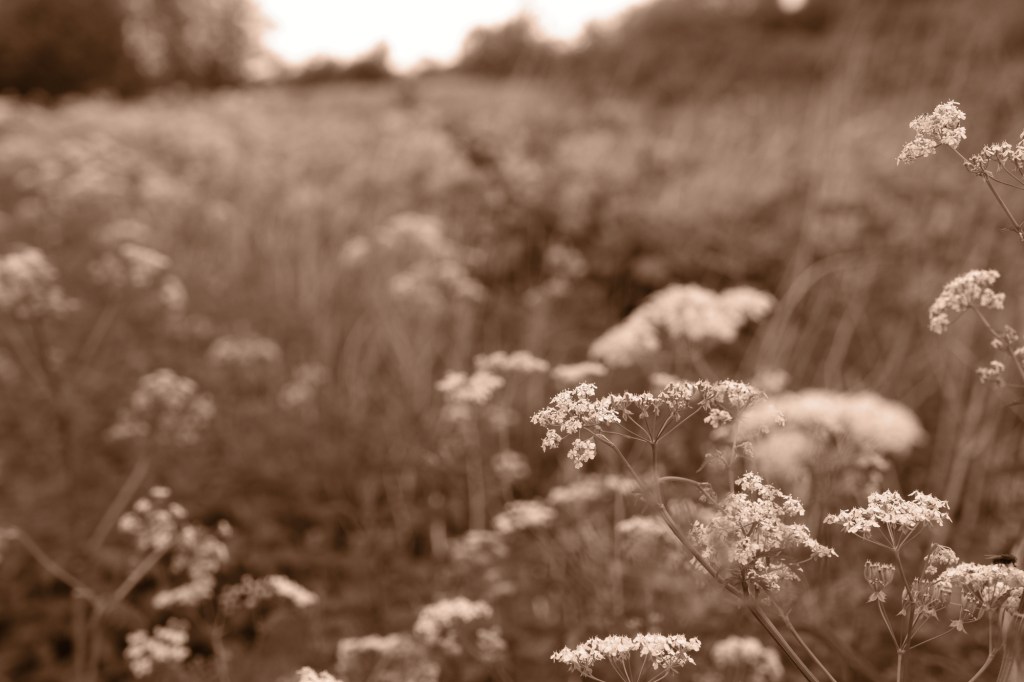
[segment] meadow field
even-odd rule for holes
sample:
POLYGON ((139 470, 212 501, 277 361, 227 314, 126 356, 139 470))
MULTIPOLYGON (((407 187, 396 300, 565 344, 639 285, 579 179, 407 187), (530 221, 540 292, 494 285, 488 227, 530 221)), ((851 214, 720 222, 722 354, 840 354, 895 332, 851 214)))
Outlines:
MULTIPOLYGON (((985 663, 998 605, 961 599, 959 616, 941 610, 916 636, 920 643, 958 619, 967 626, 898 657, 875 604, 880 592, 896 620, 901 591, 875 562, 886 556, 825 519, 879 491, 923 491, 949 504, 904 540, 910 574, 936 567, 930 543, 951 547, 966 565, 1009 550, 1024 538, 1024 470, 1019 385, 980 382, 976 370, 996 356, 984 324, 968 316, 941 336, 930 330, 929 308, 949 281, 970 270, 998 269, 1006 304, 989 317, 996 329, 1024 321, 1024 246, 988 189, 944 146, 934 158, 896 166, 911 120, 952 99, 967 113, 965 157, 998 140, 1016 142, 1024 121, 1019 95, 992 84, 1021 73, 1012 61, 994 76, 984 54, 943 79, 878 90, 854 53, 841 74, 814 87, 745 88, 665 103, 523 80, 492 81, 454 75, 379 83, 159 93, 127 102, 91 95, 48 106, 0 98, 0 626, 0 680, 284 680, 305 665, 349 682, 579 679, 550 656, 594 636, 664 633, 699 637, 703 645, 677 679, 712 681, 804 679, 755 614, 762 591, 778 605, 779 638, 813 650, 835 680, 968 680, 985 663), (720 590, 669 532, 671 524, 709 528, 747 469, 803 501, 802 523, 836 558, 801 539, 801 568, 780 559, 768 581, 720 590), (647 441, 660 442, 653 461, 665 479, 650 497, 647 441), (560 448, 544 427, 568 439, 588 432, 598 440, 560 448), (620 396, 603 404, 578 384, 620 396), (701 414, 683 424, 683 404, 701 414)), ((747 479, 742 494, 793 511, 783 493, 747 479)), ((703 556, 721 571, 738 570, 711 543, 703 556)), ((660 679, 649 667, 625 672, 623 679, 660 679)), ((1022 636, 1011 622, 1007 657, 1022 636)))

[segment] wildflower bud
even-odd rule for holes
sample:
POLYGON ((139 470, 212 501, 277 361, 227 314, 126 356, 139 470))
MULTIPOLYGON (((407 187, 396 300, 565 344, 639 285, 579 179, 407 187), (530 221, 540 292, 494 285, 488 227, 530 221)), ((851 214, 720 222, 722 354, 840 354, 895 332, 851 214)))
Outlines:
POLYGON ((864 561, 864 579, 877 596, 891 583, 896 575, 896 566, 890 563, 883 563, 876 561, 864 561))
POLYGON ((925 558, 924 573, 925 577, 931 577, 950 567, 960 563, 960 560, 952 549, 946 546, 935 544, 925 558))

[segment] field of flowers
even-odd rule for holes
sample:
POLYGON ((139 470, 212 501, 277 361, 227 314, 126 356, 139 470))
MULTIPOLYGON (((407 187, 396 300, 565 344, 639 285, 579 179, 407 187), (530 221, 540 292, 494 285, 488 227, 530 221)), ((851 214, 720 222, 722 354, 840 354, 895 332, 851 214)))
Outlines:
POLYGON ((852 77, 818 90, 740 93, 661 106, 519 82, 495 83, 450 77, 389 84, 162 95, 127 103, 88 97, 49 109, 9 98, 0 108, 0 680, 286 680, 358 682, 610 679, 781 680, 928 680, 1015 679, 1024 572, 985 557, 1010 551, 1024 536, 1024 443, 1020 338, 1005 325, 1024 321, 1024 271, 1012 190, 1024 187, 1020 146, 992 147, 962 167, 987 141, 1017 138, 1023 123, 965 72, 949 94, 924 85, 882 98, 866 96, 852 77))

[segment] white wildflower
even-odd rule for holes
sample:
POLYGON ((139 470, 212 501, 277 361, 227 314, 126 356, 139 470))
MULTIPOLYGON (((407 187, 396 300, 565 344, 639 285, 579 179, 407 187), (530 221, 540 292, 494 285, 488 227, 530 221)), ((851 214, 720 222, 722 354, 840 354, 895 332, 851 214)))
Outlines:
POLYGON ((938 146, 943 144, 955 150, 966 137, 966 129, 959 124, 967 117, 958 107, 959 103, 952 100, 936 106, 932 113, 918 116, 909 124, 916 134, 914 139, 905 145, 897 159, 897 163, 908 163, 921 158, 925 158, 934 154, 938 146))
POLYGON ((947 331, 954 317, 972 307, 978 307, 999 310, 1004 309, 1005 293, 997 293, 991 287, 1000 276, 997 270, 972 270, 957 277, 945 285, 938 298, 934 301, 929 310, 929 328, 933 333, 942 334, 947 331))

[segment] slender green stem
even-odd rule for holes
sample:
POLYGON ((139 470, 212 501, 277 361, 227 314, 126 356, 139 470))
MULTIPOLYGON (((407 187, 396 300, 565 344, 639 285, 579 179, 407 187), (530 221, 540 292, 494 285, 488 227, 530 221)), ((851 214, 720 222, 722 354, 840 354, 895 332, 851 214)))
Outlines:
POLYGON ((72 589, 77 594, 91 603, 95 604, 98 600, 97 594, 87 585, 46 554, 32 538, 20 529, 14 527, 14 539, 18 540, 26 549, 29 553, 46 571, 72 589))
POLYGON ((993 622, 990 611, 988 616, 989 648, 988 654, 985 661, 979 670, 972 676, 968 682, 975 682, 980 679, 982 675, 989 667, 995 658, 997 650, 993 645, 993 622))
POLYGON ((827 668, 814 653, 807 644, 794 625, 786 612, 781 607, 774 598, 768 597, 787 628, 814 662, 818 666, 831 682, 838 682, 827 668))

